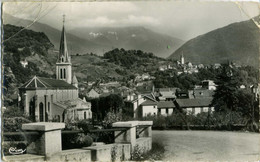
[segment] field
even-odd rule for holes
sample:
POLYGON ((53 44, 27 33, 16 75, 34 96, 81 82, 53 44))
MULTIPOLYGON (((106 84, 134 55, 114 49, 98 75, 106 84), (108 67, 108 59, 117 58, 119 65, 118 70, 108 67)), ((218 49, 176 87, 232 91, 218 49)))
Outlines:
POLYGON ((215 131, 153 131, 153 142, 159 142, 164 145, 166 150, 164 159, 161 160, 166 161, 215 161, 256 161, 260 160, 260 134, 255 133, 235 132, 229 132, 221 131, 223 132, 215 131))

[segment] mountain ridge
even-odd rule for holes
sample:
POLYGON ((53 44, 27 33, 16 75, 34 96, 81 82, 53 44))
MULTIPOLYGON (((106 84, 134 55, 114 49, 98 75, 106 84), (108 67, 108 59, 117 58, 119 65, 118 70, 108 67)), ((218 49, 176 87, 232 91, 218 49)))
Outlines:
MULTIPOLYGON (((177 38, 174 38, 165 34, 161 34, 151 30, 144 27, 137 26, 135 27, 125 27, 105 28, 107 27, 99 28, 77 28, 67 31, 67 41, 69 50, 72 55, 79 54, 91 53, 95 53, 101 56, 105 52, 115 48, 122 48, 130 50, 132 49, 141 50, 147 52, 151 52, 160 57, 167 57, 175 50, 185 42, 177 38), (91 38, 89 35, 90 32, 101 32, 98 30, 103 30, 108 35, 101 37, 95 38, 91 38), (133 38, 135 37, 133 34, 129 35, 132 31, 127 31, 131 29, 135 29, 135 32, 139 32, 138 38, 133 38), (113 32, 118 32, 119 29, 119 34, 113 36, 113 32), (116 37, 120 37, 120 41, 115 40, 116 37), (113 29, 110 34, 106 32, 113 29)), ((48 37, 55 47, 55 49, 59 49, 60 33, 61 31, 48 25, 41 23, 37 22, 28 28, 29 29, 39 32, 44 32, 48 37)), ((9 24, 22 26, 24 27, 31 23, 31 20, 26 20, 20 19, 4 13, 3 16, 4 24, 9 24), (21 24, 17 24, 18 21, 21 24)))
POLYGON ((205 64, 224 63, 228 61, 232 61, 241 65, 252 65, 258 68, 259 62, 258 58, 259 54, 259 47, 260 43, 259 36, 259 28, 250 20, 246 20, 248 21, 237 22, 218 29, 214 30, 202 35, 196 37, 190 40, 185 43, 168 57, 170 59, 178 59, 182 53, 187 61, 197 64, 201 63, 205 64))

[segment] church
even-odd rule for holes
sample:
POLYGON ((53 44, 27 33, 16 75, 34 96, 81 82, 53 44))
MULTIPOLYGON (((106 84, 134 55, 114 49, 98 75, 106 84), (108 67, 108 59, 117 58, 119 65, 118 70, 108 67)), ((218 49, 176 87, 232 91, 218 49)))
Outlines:
POLYGON ((91 104, 84 99, 80 99, 78 95, 78 82, 76 76, 72 74, 72 67, 71 58, 69 55, 67 47, 66 36, 64 24, 65 20, 63 18, 63 26, 61 36, 59 53, 58 58, 56 64, 56 79, 39 77, 35 76, 24 84, 19 88, 19 94, 21 98, 19 105, 25 114, 29 115, 33 121, 42 122, 46 121, 63 122, 67 120, 73 120, 92 119, 91 104))

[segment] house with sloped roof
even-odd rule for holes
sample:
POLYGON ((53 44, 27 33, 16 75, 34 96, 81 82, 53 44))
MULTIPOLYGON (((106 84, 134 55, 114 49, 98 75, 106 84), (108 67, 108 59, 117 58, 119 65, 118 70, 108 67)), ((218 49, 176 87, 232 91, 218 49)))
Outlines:
POLYGON ((203 112, 210 112, 214 111, 214 107, 210 105, 212 104, 211 103, 213 98, 195 98, 191 99, 187 98, 183 98, 179 99, 176 99, 174 103, 175 103, 176 108, 183 109, 187 113, 196 115, 203 112))
POLYGON ((143 94, 136 93, 132 93, 131 95, 130 93, 124 101, 126 110, 129 115, 135 118, 140 118, 146 116, 150 113, 151 114, 157 114, 157 102, 153 93, 143 94))
POLYGON ((140 113, 139 111, 139 116, 144 117, 150 115, 148 114, 153 115, 157 115, 158 113, 158 108, 157 110, 158 105, 158 101, 155 100, 155 98, 146 98, 145 96, 145 101, 141 104, 140 113))
POLYGON ((97 89, 93 88, 91 88, 86 94, 87 97, 92 98, 99 98, 101 94, 97 89))
POLYGON ((209 98, 213 97, 214 93, 215 93, 214 90, 212 90, 200 88, 201 89, 197 89, 189 90, 189 98, 209 98))
POLYGON ((161 101, 157 103, 159 104, 157 106, 158 110, 158 114, 165 115, 167 116, 172 114, 174 110, 176 107, 173 101, 161 101))
POLYGON ((51 78, 47 78, 35 76, 31 79, 22 85, 19 89, 19 93, 20 99, 19 106, 24 113, 30 116, 32 120, 41 122, 48 121, 63 122, 67 119, 73 119, 71 120, 82 119, 92 119, 91 103, 87 102, 79 98, 78 93, 78 82, 75 74, 72 76, 72 66, 71 59, 68 53, 67 46, 64 24, 63 25, 61 36, 60 47, 58 58, 56 64, 56 79, 51 78))
POLYGON ((157 95, 159 95, 158 98, 160 101, 173 101, 176 97, 176 93, 178 89, 179 88, 159 88, 155 91, 157 91, 157 95))

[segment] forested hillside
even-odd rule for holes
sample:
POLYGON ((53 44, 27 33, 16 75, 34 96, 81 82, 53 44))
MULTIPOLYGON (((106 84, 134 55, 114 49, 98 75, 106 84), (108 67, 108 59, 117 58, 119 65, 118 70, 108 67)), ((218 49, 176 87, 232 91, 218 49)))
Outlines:
POLYGON ((3 43, 4 47, 3 51, 4 51, 3 55, 4 73, 4 93, 7 98, 5 101, 8 101, 9 98, 15 97, 17 89, 20 85, 24 83, 34 75, 52 77, 51 68, 54 64, 50 61, 55 57, 50 57, 48 51, 54 46, 49 40, 47 36, 43 33, 36 32, 29 30, 23 30, 23 27, 18 27, 10 25, 4 25, 4 35, 3 39, 4 39, 3 43), (19 61, 27 60, 28 64, 26 67, 23 67, 19 61))

